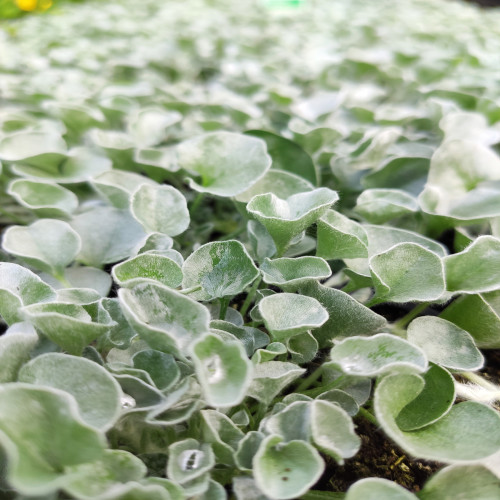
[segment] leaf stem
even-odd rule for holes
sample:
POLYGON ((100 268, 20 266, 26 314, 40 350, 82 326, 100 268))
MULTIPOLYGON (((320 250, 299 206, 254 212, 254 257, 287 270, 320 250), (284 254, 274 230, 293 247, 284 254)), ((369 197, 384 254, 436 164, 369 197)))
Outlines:
POLYGON ((308 389, 313 383, 317 381, 321 374, 323 369, 323 365, 320 366, 314 371, 304 379, 303 380, 299 385, 296 390, 296 392, 301 392, 308 389))
POLYGON ((302 394, 306 395, 312 398, 314 398, 330 390, 337 388, 342 380, 344 379, 345 375, 342 375, 326 385, 315 388, 308 390, 302 391, 302 394))
POLYGON ((230 299, 229 297, 223 297, 219 299, 220 305, 219 319, 221 320, 225 320, 226 315, 230 299))
POLYGON ((397 328, 405 328, 412 320, 426 309, 430 304, 430 302, 424 302, 417 305, 403 317, 396 321, 393 325, 397 328))
POLYGON ((381 426, 376 418, 371 412, 366 409, 362 407, 360 407, 358 413, 360 415, 374 425, 378 427, 381 426))
POLYGON ((192 293, 196 291, 201 290, 201 285, 197 285, 192 287, 184 289, 179 291, 179 293, 186 295, 192 293))
POLYGON ((262 279, 261 275, 259 278, 255 280, 247 295, 247 296, 240 310, 240 314, 244 317, 253 301, 257 290, 262 280, 262 279))
POLYGON ((196 196, 190 208, 190 214, 191 218, 195 214, 203 200, 205 193, 201 192, 196 195, 196 196))
POLYGON ((58 273, 53 273, 53 275, 64 287, 69 288, 74 288, 74 287, 68 280, 65 276, 63 272, 56 272, 58 273))

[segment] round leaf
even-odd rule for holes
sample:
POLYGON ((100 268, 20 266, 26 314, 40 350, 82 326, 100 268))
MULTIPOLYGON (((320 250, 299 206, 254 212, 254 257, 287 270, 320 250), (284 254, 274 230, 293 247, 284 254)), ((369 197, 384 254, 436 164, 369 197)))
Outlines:
POLYGON ((262 140, 230 132, 214 132, 191 139, 182 143, 177 147, 178 161, 181 168, 201 176, 201 184, 190 178, 190 187, 200 192, 205 192, 226 197, 234 196, 245 191, 258 181, 270 167, 271 159, 266 151, 266 144, 262 140))
POLYGON ((28 263, 41 270, 61 275, 66 267, 74 260, 80 250, 82 244, 79 235, 65 222, 52 219, 41 219, 28 226, 12 226, 5 231, 2 246, 6 251, 22 258, 28 263))
POLYGON ((324 463, 317 451, 309 444, 303 441, 291 441, 283 444, 280 436, 270 435, 262 442, 253 460, 253 472, 257 485, 265 495, 272 499, 280 500, 297 498, 306 492, 320 477, 324 469, 324 463))
POLYGON ((288 293, 282 293, 264 297, 259 303, 259 310, 268 330, 276 341, 282 341, 310 329, 317 328, 324 324, 328 318, 328 313, 316 299, 306 296, 288 293))
POLYGON ((157 186, 142 183, 132 195, 131 200, 131 210, 133 215, 143 226, 149 232, 157 232, 165 234, 169 236, 175 236, 185 231, 189 227, 190 218, 185 197, 174 187, 165 185, 157 186))
POLYGON ((391 481, 380 478, 367 478, 355 482, 349 489, 345 498, 345 500, 417 500, 417 497, 401 486, 391 481))
POLYGON ((243 245, 235 240, 219 242, 211 242, 200 247, 185 260, 183 268, 183 288, 199 287, 201 288, 190 293, 190 297, 199 300, 208 301, 228 296, 233 296, 244 291, 259 275, 258 271, 243 245))
POLYGON ((89 425, 103 431, 109 430, 119 417, 121 409, 121 391, 119 385, 109 373, 101 366, 84 358, 71 356, 59 353, 49 353, 38 356, 24 366, 19 373, 19 381, 29 383, 33 385, 51 387, 66 391, 76 399, 81 417, 89 425))
POLYGON ((175 443, 169 446, 168 453, 169 456, 167 468, 167 473, 168 477, 179 484, 183 484, 202 475, 210 470, 215 464, 215 458, 212 450, 209 444, 201 444, 194 439, 190 438, 175 443))

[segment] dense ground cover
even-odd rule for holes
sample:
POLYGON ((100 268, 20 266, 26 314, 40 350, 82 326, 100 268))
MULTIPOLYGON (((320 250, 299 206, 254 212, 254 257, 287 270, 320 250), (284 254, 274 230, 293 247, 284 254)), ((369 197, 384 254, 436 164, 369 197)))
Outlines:
POLYGON ((189 3, 123 0, 118 3, 72 5, 49 16, 32 16, 6 24, 0 34, 0 133, 2 246, 0 268, 0 311, 6 330, 0 337, 0 495, 4 498, 82 499, 325 499, 498 499, 500 495, 500 417, 497 409, 500 336, 500 124, 498 16, 456 3, 415 0, 406 2, 312 1, 297 9, 271 9, 262 3, 194 0, 189 3))

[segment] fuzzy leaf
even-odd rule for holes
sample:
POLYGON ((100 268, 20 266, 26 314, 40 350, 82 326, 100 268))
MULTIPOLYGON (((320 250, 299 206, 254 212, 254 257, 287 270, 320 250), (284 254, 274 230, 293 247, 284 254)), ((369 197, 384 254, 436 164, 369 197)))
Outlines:
POLYGON ((445 257, 444 262, 446 276, 447 288, 450 291, 462 293, 477 293, 493 291, 500 289, 500 271, 498 264, 500 257, 500 239, 490 236, 480 236, 468 247, 463 252, 445 257))
POLYGON ((366 189, 358 198, 354 210, 361 215, 370 223, 381 224, 394 218, 416 212, 419 209, 417 201, 413 196, 402 190, 392 189, 366 189))
POLYGON ((287 290, 295 289, 311 280, 327 279, 331 274, 331 270, 326 261, 320 258, 311 256, 303 256, 305 257, 287 258, 282 258, 271 260, 266 258, 263 262, 260 267, 263 277, 263 281, 268 284, 284 287, 287 290))
POLYGON ((425 385, 417 397, 405 406, 396 417, 396 422, 400 429, 404 431, 411 431, 422 428, 435 422, 448 413, 454 403, 455 397, 455 387, 454 380, 448 371, 442 368, 438 365, 431 365, 427 372, 422 375, 425 385))
POLYGON ((317 355, 319 346, 317 341, 310 331, 307 331, 294 336, 288 340, 287 345, 288 351, 290 352, 292 361, 298 364, 303 364, 312 361, 317 355))
POLYGON ((472 335, 478 348, 500 348, 500 291, 496 291, 477 295, 467 295, 460 297, 454 301, 441 313, 440 317, 452 322, 472 335))
POLYGON ((257 452, 261 443, 266 436, 261 432, 255 431, 250 431, 246 433, 244 438, 239 442, 237 451, 234 456, 237 467, 241 470, 248 471, 252 470, 252 464, 253 458, 257 452))
POLYGON ((195 299, 207 301, 228 296, 232 296, 240 293, 258 277, 259 273, 252 260, 241 243, 235 240, 208 243, 200 247, 187 258, 182 269, 184 275, 183 288, 195 287, 200 285, 202 289, 193 291, 189 296, 195 299))
POLYGON ((420 376, 413 374, 398 374, 385 377, 379 383, 376 390, 374 403, 376 416, 385 432, 400 446, 409 453, 420 458, 448 463, 461 463, 475 461, 495 453, 500 448, 500 417, 496 411, 482 404, 474 402, 464 402, 456 405, 443 417, 436 422, 423 428, 408 432, 402 431, 396 423, 397 416, 405 406, 418 396, 424 385, 424 381, 420 376))
POLYGON ((53 219, 40 219, 28 226, 11 226, 4 233, 2 245, 6 251, 21 258, 38 269, 52 273, 61 275, 66 267, 74 260, 80 250, 82 243, 78 234, 65 222, 53 219))
POLYGON ((76 259, 90 266, 98 267, 125 259, 132 255, 136 246, 145 236, 143 228, 128 212, 111 207, 96 207, 80 214, 73 218, 71 225, 80 236, 82 241, 82 247, 76 259))
POLYGON ((368 238, 362 226, 338 212, 329 209, 317 222, 317 255, 326 259, 339 259, 348 258, 350 259, 368 257, 368 252, 367 248, 368 242, 368 238))
POLYGON ((248 358, 241 343, 237 342, 225 342, 213 334, 208 334, 194 342, 191 348, 192 352, 192 358, 199 381, 203 390, 204 396, 208 404, 215 407, 228 407, 235 406, 241 402, 245 396, 247 390, 252 381, 252 364, 248 358))
POLYGON ((96 363, 83 358, 71 356, 60 353, 46 353, 35 358, 23 366, 19 374, 19 381, 28 383, 33 385, 51 387, 65 391, 72 395, 77 401, 81 418, 89 425, 103 431, 109 430, 119 417, 121 408, 121 391, 119 385, 107 371, 96 363))
POLYGON ((230 197, 244 192, 259 180, 271 166, 271 159, 267 153, 265 141, 255 138, 230 132, 214 132, 191 139, 182 143, 177 147, 178 163, 180 167, 197 175, 201 176, 201 184, 189 178, 190 187, 198 191, 225 197, 230 197))
POLYGON ((265 227, 257 221, 248 220, 247 230, 250 247, 250 253, 253 258, 259 262, 261 262, 267 258, 272 258, 277 252, 276 246, 271 236, 265 227))
POLYGON ((181 485, 198 477, 209 471, 215 464, 215 457, 210 444, 201 444, 194 439, 190 438, 175 443, 169 446, 168 453, 169 458, 167 468, 167 474, 169 478, 181 485))
POLYGON ((84 347, 108 332, 113 324, 101 324, 93 322, 89 313, 80 305, 53 302, 55 303, 42 303, 25 306, 22 310, 23 313, 30 322, 56 344, 72 354, 80 355, 84 347))
POLYGON ((123 262, 114 266, 112 270, 112 274, 115 281, 119 285, 129 287, 134 285, 141 281, 154 281, 171 288, 177 288, 182 282, 183 276, 182 271, 180 266, 170 258, 149 253, 144 253, 123 262))
POLYGON ((22 315, 19 310, 20 307, 30 304, 55 300, 56 294, 54 290, 36 275, 27 269, 17 264, 2 262, 0 264, 0 314, 4 320, 9 325, 22 320, 22 315))
POLYGON ((428 360, 443 366, 449 369, 463 371, 474 371, 479 369, 483 366, 484 360, 483 356, 476 346, 473 339, 469 333, 450 322, 438 317, 427 316, 418 318, 412 321, 408 327, 407 332, 407 340, 422 349, 426 355, 428 360))
POLYGON ((349 489, 345 498, 345 500, 417 500, 417 497, 401 486, 394 482, 380 478, 365 478, 354 483, 349 489))
POLYGON ((197 337, 208 330, 210 317, 208 310, 202 305, 176 291, 157 284, 147 283, 142 283, 130 289, 120 289, 118 294, 123 313, 134 329, 152 348, 167 353, 178 354, 186 349, 189 344, 197 337))
POLYGON ((65 392, 53 388, 37 387, 20 383, 13 383, 0 386, 0 441, 8 459, 7 480, 18 492, 28 495, 39 495, 48 494, 64 486, 67 480, 64 470, 66 467, 94 461, 102 456, 105 446, 105 435, 89 426, 79 417, 77 405, 73 397, 65 392))
POLYGON ((338 200, 338 193, 327 188, 319 188, 309 192, 295 194, 283 200, 270 193, 254 196, 247 205, 247 211, 266 227, 275 242, 278 252, 278 256, 282 255, 289 246, 293 238, 306 229, 324 215, 330 206, 338 200))
POLYGON ((10 184, 8 188, 7 193, 14 197, 20 204, 34 211, 40 217, 67 217, 78 207, 78 198, 73 192, 58 185, 46 182, 37 181, 33 181, 25 179, 17 179, 10 184))
POLYGON ((128 127, 128 131, 138 145, 142 147, 148 147, 157 145, 167 139, 169 134, 168 129, 175 124, 182 120, 182 114, 176 111, 167 111, 159 107, 150 107, 141 109, 129 117, 128 127))
POLYGON ((442 296, 445 290, 445 284, 443 264, 440 258, 434 253, 415 243, 401 243, 382 253, 374 255, 369 262, 370 267, 376 291, 375 301, 379 302, 384 301, 398 302, 419 301, 428 301, 435 300, 442 296))
POLYGON ((440 470, 427 481, 419 494, 420 500, 466 500, 470 498, 477 500, 495 500, 500 497, 500 479, 487 469, 480 465, 453 465, 440 470))
POLYGON ((158 389, 163 391, 168 389, 175 385, 179 380, 181 375, 179 367, 174 357, 156 350, 151 350, 142 350, 135 354, 132 358, 134 368, 147 372, 153 382, 158 389))
POLYGON ((275 435, 270 435, 261 444, 258 451, 253 460, 253 473, 258 487, 271 499, 293 499, 305 493, 320 477, 324 469, 324 463, 319 454, 311 445, 302 441, 291 441, 287 443, 282 443, 282 438, 275 435))
POLYGON ((386 319, 375 313, 344 292, 333 288, 329 288, 313 282, 306 285, 300 288, 300 293, 317 299, 327 311, 329 315, 329 319, 320 327, 314 330, 314 336, 318 340, 320 347, 325 347, 331 345, 332 340, 337 337, 347 337, 357 335, 364 335, 376 333, 386 326, 386 319))
POLYGON ((370 377, 377 376, 391 370, 424 372, 427 368, 427 359, 422 351, 408 342, 396 336, 384 333, 380 333, 369 337, 351 337, 336 344, 332 349, 330 354, 332 362, 340 368, 345 374, 370 377))
POLYGON ((242 193, 235 196, 236 201, 247 203, 256 195, 267 193, 272 193, 281 199, 285 199, 293 195, 298 193, 310 191, 314 189, 313 185, 302 177, 289 172, 271 169, 267 171, 265 175, 251 187, 242 193))
POLYGON ((311 297, 289 293, 282 293, 263 298, 259 303, 259 310, 268 330, 276 341, 282 341, 307 330, 319 327, 327 321, 328 317, 328 313, 319 302, 311 297))
POLYGON ((157 232, 173 236, 179 235, 187 229, 190 221, 190 217, 186 200, 183 194, 174 187, 165 185, 157 186, 146 184, 141 184, 131 196, 131 211, 133 216, 142 224, 146 231, 151 232, 157 232))
POLYGON ((305 370, 292 363, 277 361, 266 361, 255 365, 254 370, 254 377, 251 386, 246 394, 268 405, 271 403, 275 396, 279 394, 282 390, 305 372, 305 370))

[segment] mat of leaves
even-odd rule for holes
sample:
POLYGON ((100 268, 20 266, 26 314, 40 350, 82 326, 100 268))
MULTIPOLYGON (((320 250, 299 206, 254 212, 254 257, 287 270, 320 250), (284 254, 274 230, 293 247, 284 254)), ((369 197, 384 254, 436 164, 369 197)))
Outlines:
POLYGON ((452 2, 311 1, 287 10, 273 2, 192 0, 188 3, 120 0, 116 3, 89 2, 7 23, 0 30, 0 132, 2 249, 0 267, 0 313, 6 330, 0 337, 0 496, 13 499, 203 500, 322 499, 494 500, 500 498, 500 428, 497 354, 500 345, 500 98, 498 89, 499 15, 452 2))

